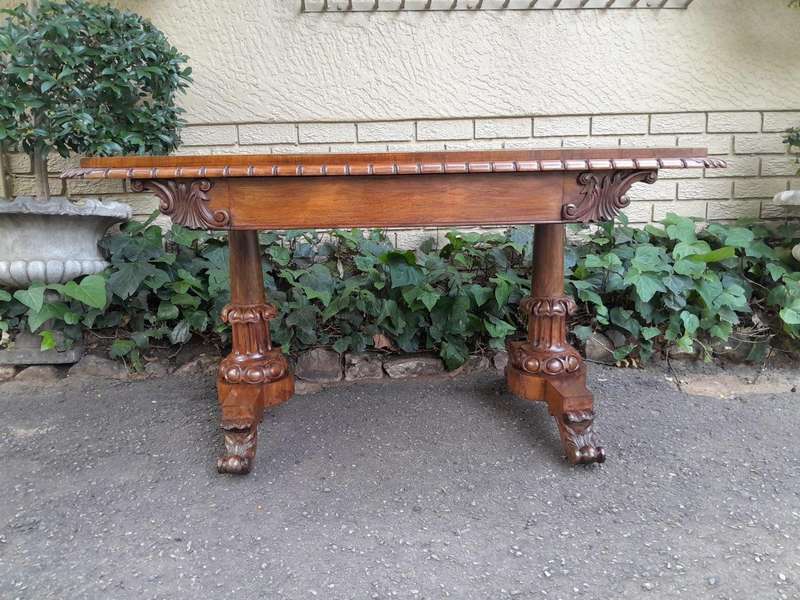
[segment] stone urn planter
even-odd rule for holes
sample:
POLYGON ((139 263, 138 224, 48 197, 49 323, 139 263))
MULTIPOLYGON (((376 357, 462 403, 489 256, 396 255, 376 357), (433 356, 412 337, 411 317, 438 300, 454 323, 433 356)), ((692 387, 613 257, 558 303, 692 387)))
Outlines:
POLYGON ((0 287, 11 289, 27 288, 33 283, 63 283, 82 275, 99 273, 109 265, 99 252, 98 243, 109 227, 132 218, 132 211, 128 205, 118 202, 102 202, 91 198, 80 204, 71 203, 66 197, 53 197, 46 201, 37 200, 31 197, 19 197, 13 201, 0 201, 0 287))
MULTIPOLYGON (((773 200, 774 204, 785 207, 788 215, 795 216, 800 216, 800 190, 792 190, 778 193, 773 200)), ((793 248, 792 253, 793 257, 800 262, 800 243, 793 248)))

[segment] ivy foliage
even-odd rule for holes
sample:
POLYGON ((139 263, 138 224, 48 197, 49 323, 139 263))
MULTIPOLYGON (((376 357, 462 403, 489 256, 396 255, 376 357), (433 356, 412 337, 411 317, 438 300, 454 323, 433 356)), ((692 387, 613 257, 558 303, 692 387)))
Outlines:
POLYGON ((30 154, 36 149, 55 150, 65 158, 70 152, 94 155, 145 153, 167 153, 177 147, 181 110, 175 103, 177 93, 185 89, 191 80, 191 69, 185 66, 187 57, 178 52, 150 22, 135 14, 84 0, 67 0, 63 3, 44 0, 35 15, 22 6, 3 11, 9 15, 0 26, 0 143, 30 154))
POLYGON ((791 151, 800 151, 800 128, 794 128, 787 131, 786 136, 784 139, 784 143, 788 144, 791 151))
POLYGON ((710 342, 728 340, 736 327, 752 324, 755 310, 759 323, 767 319, 775 331, 795 339, 800 337, 800 323, 793 312, 800 307, 800 273, 789 249, 800 234, 797 227, 785 225, 773 230, 762 224, 743 221, 735 225, 709 224, 698 233, 695 220, 670 214, 658 225, 648 225, 642 230, 610 223, 602 225, 588 243, 571 249, 569 285, 578 299, 589 305, 592 325, 575 327, 575 335, 585 340, 593 329, 615 327, 627 333, 630 343, 616 350, 616 358, 622 358, 634 352, 646 361, 656 349, 673 346, 688 352, 700 350, 707 359, 711 357, 710 342))
MULTIPOLYGON (((328 346, 340 352, 376 349, 405 352, 432 351, 439 354, 451 370, 462 364, 471 353, 503 348, 507 338, 524 334, 518 302, 530 292, 533 231, 528 227, 515 227, 503 233, 448 233, 440 250, 429 240, 416 251, 396 249, 383 232, 354 230, 326 233, 304 231, 260 233, 265 286, 280 315, 270 323, 273 340, 291 354, 313 346, 328 346)), ((568 246, 565 263, 567 292, 576 298, 580 308, 571 325, 575 338, 585 340, 593 331, 613 328, 625 332, 628 342, 615 350, 617 360, 633 354, 645 359, 667 348, 704 351, 708 358, 713 340, 726 341, 736 328, 758 319, 786 338, 800 339, 800 271, 789 250, 800 237, 799 228, 785 225, 773 230, 757 223, 709 224, 698 233, 696 221, 670 214, 661 224, 637 229, 620 222, 581 231, 583 241, 568 246)), ((112 266, 103 274, 49 288, 62 299, 48 303, 43 285, 12 293, 0 290, 0 330, 10 332, 26 328, 41 334, 44 348, 80 339, 88 329, 114 336, 111 356, 122 357, 141 369, 142 355, 155 346, 184 344, 197 334, 226 342, 228 329, 217 317, 229 299, 228 252, 225 235, 191 231, 175 225, 166 233, 151 222, 126 224, 121 232, 102 241, 112 266)))

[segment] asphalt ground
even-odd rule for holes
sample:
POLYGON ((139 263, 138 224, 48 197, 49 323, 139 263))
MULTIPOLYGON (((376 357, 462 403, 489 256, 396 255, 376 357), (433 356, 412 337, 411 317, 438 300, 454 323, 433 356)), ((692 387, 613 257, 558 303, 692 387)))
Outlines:
POLYGON ((800 492, 797 393, 689 395, 677 389, 661 369, 625 370, 592 366, 589 382, 596 395, 597 428, 609 456, 606 464, 573 468, 563 460, 556 427, 544 404, 520 401, 507 393, 501 376, 489 371, 467 377, 354 384, 296 398, 268 412, 262 425, 255 470, 247 477, 217 475, 213 464, 221 445, 213 380, 195 377, 124 381, 84 378, 43 385, 11 381, 0 386, 0 599, 285 599, 318 598, 595 599, 638 598, 743 599, 800 598, 800 492))

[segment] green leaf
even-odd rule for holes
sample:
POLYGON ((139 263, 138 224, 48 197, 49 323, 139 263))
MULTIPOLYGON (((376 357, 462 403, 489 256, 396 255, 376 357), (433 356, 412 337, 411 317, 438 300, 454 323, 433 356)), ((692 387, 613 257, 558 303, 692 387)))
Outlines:
POLYGON ((106 281, 101 275, 90 275, 83 278, 79 284, 74 281, 67 282, 60 290, 63 295, 70 297, 92 308, 102 309, 105 308, 107 302, 106 287, 106 281))
POLYGON ((416 266, 416 257, 414 253, 410 251, 405 252, 391 251, 380 256, 380 261, 388 267, 390 276, 392 289, 412 285, 419 285, 424 283, 424 275, 422 270, 416 266))
POLYGON ((593 332, 592 327, 588 326, 577 326, 572 329, 573 334, 580 340, 585 343, 591 336, 593 332))
POLYGON ((199 306, 201 300, 197 297, 186 293, 176 293, 171 295, 170 300, 171 303, 178 306, 187 306, 195 308, 199 306))
MULTIPOLYGON (((773 281, 778 282, 787 272, 786 268, 778 263, 767 263, 767 269, 773 281)), ((2 300, 1 296, 0 300, 2 300)))
POLYGON ((56 340, 53 332, 49 330, 45 330, 40 333, 41 340, 40 347, 40 351, 46 351, 51 350, 56 348, 56 340))
POLYGON ((124 263, 117 266, 117 270, 110 275, 108 281, 109 289, 121 299, 127 299, 135 293, 146 277, 153 274, 158 270, 148 263, 140 262, 124 263))
POLYGON ((418 295, 418 299, 424 304, 428 311, 432 311, 441 296, 442 295, 432 289, 430 290, 424 290, 418 295))
POLYGON ((651 224, 647 224, 644 229, 646 232, 655 237, 662 238, 667 238, 669 237, 666 231, 662 228, 651 224))
POLYGON ((695 223, 690 219, 685 217, 681 217, 673 213, 669 213, 661 222, 667 225, 666 232, 670 239, 686 242, 691 242, 696 240, 695 227, 695 223))
POLYGON ((337 340, 333 345, 333 350, 340 354, 342 354, 347 351, 350 346, 351 341, 350 337, 344 337, 337 340))
POLYGON ((781 319, 786 323, 790 325, 800 325, 800 311, 790 308, 782 308, 779 313, 781 319))
POLYGON ((648 341, 658 336, 662 332, 658 328, 654 327, 642 327, 641 332, 642 338, 648 341))
POLYGON ((271 246, 268 251, 269 256, 279 265, 283 267, 288 265, 291 259, 291 256, 289 250, 281 246, 271 246))
POLYGON ((729 323, 725 322, 721 322, 714 325, 709 329, 709 334, 713 337, 717 338, 723 341, 727 341, 732 333, 733 329, 733 325, 729 323))
POLYGON ((516 328, 509 323, 490 314, 489 317, 483 321, 485 327, 490 336, 494 338, 499 338, 503 339, 515 332, 516 328))
POLYGON ((321 264, 314 264, 300 275, 298 279, 299 285, 309 300, 319 299, 325 307, 330 303, 332 298, 335 282, 329 269, 321 264))
POLYGON ((74 325, 78 324, 81 320, 81 315, 74 312, 67 310, 69 311, 65 311, 62 317, 64 321, 67 325, 74 325))
POLYGON ((746 248, 754 241, 754 235, 752 231, 748 229, 740 227, 733 227, 727 231, 727 234, 725 238, 725 244, 728 246, 732 246, 738 248, 746 248))
POLYGON ((24 290, 18 290, 13 293, 13 297, 26 306, 30 308, 33 312, 37 312, 41 311, 44 301, 44 297, 45 287, 42 285, 34 285, 24 290))
POLYGON ((643 244, 637 246, 633 257, 631 261, 631 266, 641 272, 661 272, 669 270, 664 249, 648 244, 643 244))
POLYGON ((191 338, 190 324, 185 320, 181 320, 169 333, 169 339, 172 344, 183 344, 189 341, 191 338))
POLYGON ((379 258, 380 262, 387 265, 400 261, 404 262, 408 265, 412 266, 417 264, 416 255, 412 250, 401 251, 397 250, 393 250, 380 255, 379 258))
POLYGON ((630 345, 624 345, 617 348, 613 350, 612 356, 614 361, 620 361, 630 355, 634 349, 634 346, 630 345))
POLYGON ((179 310, 178 307, 171 303, 167 302, 160 302, 157 312, 157 318, 160 320, 170 320, 178 318, 179 314, 179 310))
POLYGON ((354 262, 358 270, 364 272, 368 272, 374 269, 376 262, 375 258, 372 256, 355 256, 354 262))
POLYGON ((666 292, 666 289, 658 277, 650 273, 644 273, 638 274, 630 271, 625 280, 634 284, 639 299, 643 302, 649 302, 657 292, 666 292))
POLYGON ((681 259, 674 264, 674 269, 675 273, 692 277, 697 277, 703 274, 707 270, 706 262, 697 260, 697 255, 696 255, 689 258, 681 259))
POLYGON ((47 321, 58 316, 58 312, 54 309, 52 305, 43 305, 38 311, 34 311, 31 309, 28 313, 28 326, 31 332, 35 332, 47 321))
POLYGON ((682 241, 676 244, 672 252, 674 258, 679 259, 686 258, 694 255, 703 254, 710 252, 711 248, 707 242, 698 240, 687 242, 682 241))
POLYGON ((109 355, 113 358, 121 358, 127 355, 136 348, 136 344, 132 340, 122 339, 118 339, 113 342, 109 352, 109 355))
POLYGON ((696 254, 688 257, 688 260, 697 262, 710 263, 721 262, 736 256, 735 248, 730 246, 726 246, 710 252, 700 254, 696 254))
POLYGON ((492 288, 487 287, 476 284, 473 284, 467 287, 467 291, 473 298, 475 300, 476 306, 481 307, 493 296, 492 288))
POLYGON ((8 292, 2 289, 0 289, 0 301, 7 302, 12 300, 12 295, 8 292))
POLYGON ((208 326, 209 318, 208 314, 204 311, 198 310, 192 312, 186 316, 186 320, 189 325, 191 330, 199 332, 205 331, 208 326))
POLYGON ((490 280, 496 284, 494 295, 498 306, 505 306, 507 303, 511 293, 512 287, 506 279, 500 278, 493 278, 490 280))
POLYGON ((169 233, 173 241, 177 244, 184 247, 191 247, 193 243, 207 235, 205 231, 199 230, 192 230, 177 224, 173 224, 169 233))
POLYGON ((447 370, 453 370, 464 364, 469 357, 469 351, 466 345, 462 339, 448 336, 441 346, 440 356, 444 362, 447 370))
POLYGON ((686 335, 691 336, 695 334, 700 326, 700 322, 699 318, 695 315, 687 311, 681 311, 680 316, 681 320, 683 323, 686 335))

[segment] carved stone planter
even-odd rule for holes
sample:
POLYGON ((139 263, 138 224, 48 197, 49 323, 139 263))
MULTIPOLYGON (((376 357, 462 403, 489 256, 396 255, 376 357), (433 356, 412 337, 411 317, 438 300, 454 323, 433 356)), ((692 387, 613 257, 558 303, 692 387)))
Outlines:
MULTIPOLYGON (((800 190, 791 190, 777 194, 773 200, 774 204, 785 207, 788 216, 800 217, 800 190)), ((800 243, 792 249, 792 254, 796 260, 800 261, 800 243)))
POLYGON ((29 197, 19 197, 14 202, 0 201, 0 287, 11 289, 25 288, 35 282, 49 283, 63 283, 82 275, 93 274, 103 271, 108 265, 99 252, 98 243, 108 228, 116 223, 131 219, 131 207, 119 202, 102 202, 93 198, 81 204, 72 203, 66 197, 55 197, 45 202, 29 197))

